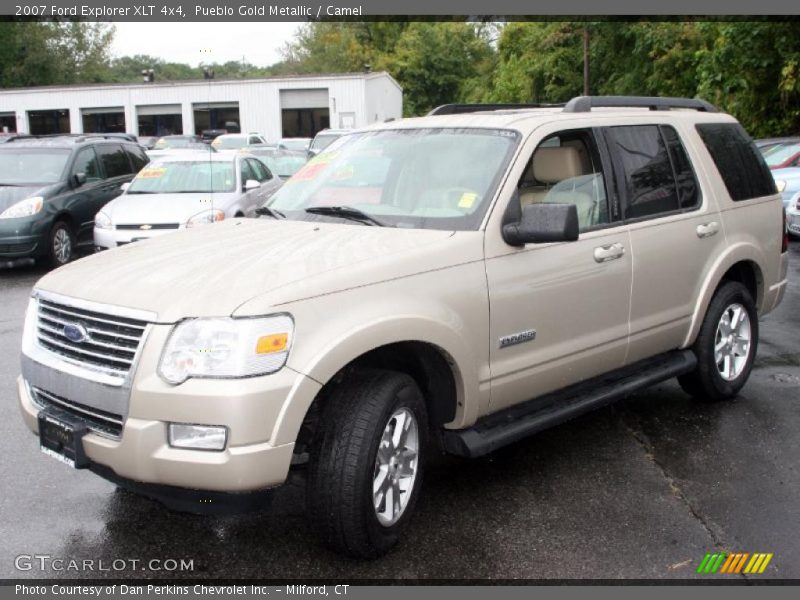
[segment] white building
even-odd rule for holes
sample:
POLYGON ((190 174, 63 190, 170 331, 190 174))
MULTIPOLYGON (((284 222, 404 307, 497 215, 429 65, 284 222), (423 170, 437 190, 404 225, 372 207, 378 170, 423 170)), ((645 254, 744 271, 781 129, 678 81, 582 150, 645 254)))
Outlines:
POLYGON ((139 135, 198 134, 205 129, 226 129, 232 132, 260 132, 270 141, 283 137, 310 137, 323 128, 356 128, 402 116, 402 89, 390 75, 384 72, 307 76, 287 76, 243 80, 157 81, 137 84, 103 84, 76 86, 52 86, 18 89, 0 89, 0 131, 37 134, 127 132, 139 135))

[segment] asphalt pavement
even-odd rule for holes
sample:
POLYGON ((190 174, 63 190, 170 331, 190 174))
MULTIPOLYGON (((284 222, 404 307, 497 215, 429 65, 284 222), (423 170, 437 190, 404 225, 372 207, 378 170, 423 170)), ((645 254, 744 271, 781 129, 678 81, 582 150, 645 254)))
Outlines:
POLYGON ((788 291, 782 305, 762 321, 758 359, 748 384, 734 401, 708 405, 690 400, 673 380, 478 460, 445 458, 428 469, 418 510, 402 543, 386 557, 369 563, 340 558, 320 546, 304 513, 302 473, 276 491, 270 509, 244 515, 209 517, 171 512, 157 503, 122 490, 87 471, 75 471, 40 453, 37 440, 22 424, 15 393, 23 315, 31 288, 44 271, 33 267, 0 270, 0 528, 0 579, 41 577, 282 578, 392 579, 495 578, 636 578, 712 578, 694 571, 708 552, 774 553, 764 575, 718 575, 729 579, 760 578, 800 579, 800 267, 800 242, 792 245, 788 291), (170 560, 191 561, 192 570, 176 571, 170 560))

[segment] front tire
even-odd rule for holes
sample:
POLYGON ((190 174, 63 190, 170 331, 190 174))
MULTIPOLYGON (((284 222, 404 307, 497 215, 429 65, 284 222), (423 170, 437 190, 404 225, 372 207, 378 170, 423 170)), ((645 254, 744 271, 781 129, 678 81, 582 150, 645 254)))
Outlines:
POLYGON ((423 460, 426 455, 428 424, 425 404, 421 392, 413 379, 402 373, 379 370, 361 370, 353 373, 327 398, 321 421, 323 425, 312 448, 307 486, 308 514, 326 546, 340 553, 359 558, 375 558, 388 552, 397 542, 413 511, 422 481, 423 460))
POLYGON ((748 289, 739 282, 726 282, 717 290, 710 304, 693 349, 698 361, 696 370, 678 378, 681 386, 685 391, 697 399, 715 401, 729 399, 735 396, 745 384, 751 371, 756 354, 758 341, 758 317, 755 303, 748 289))
POLYGON ((64 265, 74 259, 75 255, 75 247, 76 241, 75 236, 69 224, 64 221, 57 221, 52 228, 48 239, 49 243, 48 252, 48 261, 51 266, 56 268, 64 265))

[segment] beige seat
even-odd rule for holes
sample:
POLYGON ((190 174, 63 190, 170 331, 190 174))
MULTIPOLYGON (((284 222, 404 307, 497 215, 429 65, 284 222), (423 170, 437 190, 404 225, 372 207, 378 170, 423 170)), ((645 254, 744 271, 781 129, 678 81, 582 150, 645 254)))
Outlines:
POLYGON ((563 180, 584 175, 583 164, 579 151, 573 146, 563 146, 561 147, 542 147, 537 149, 533 156, 532 165, 523 177, 523 186, 520 190, 520 200, 522 207, 530 204, 542 202, 549 191, 549 187, 563 180), (546 186, 529 189, 524 188, 525 182, 532 179, 546 186))

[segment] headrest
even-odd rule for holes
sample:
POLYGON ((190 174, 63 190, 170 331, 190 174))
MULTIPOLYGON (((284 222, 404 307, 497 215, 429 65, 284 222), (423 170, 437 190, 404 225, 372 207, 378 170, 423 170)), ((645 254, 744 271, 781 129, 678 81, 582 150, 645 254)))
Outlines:
POLYGON ((534 177, 542 183, 553 184, 566 179, 579 176, 583 174, 582 164, 578 150, 570 145, 560 147, 545 147, 537 149, 533 158, 534 177))

